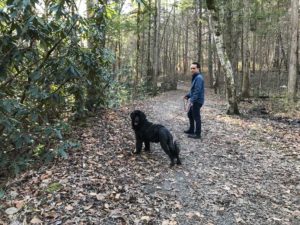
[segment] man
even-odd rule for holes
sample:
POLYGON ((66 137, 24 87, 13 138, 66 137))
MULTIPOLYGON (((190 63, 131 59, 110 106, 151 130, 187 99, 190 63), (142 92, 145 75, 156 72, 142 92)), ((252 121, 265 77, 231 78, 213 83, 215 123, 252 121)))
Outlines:
POLYGON ((190 92, 186 95, 183 98, 189 100, 191 106, 187 114, 189 119, 189 123, 190 125, 189 129, 184 131, 184 133, 188 134, 188 137, 191 138, 197 139, 201 139, 201 119, 200 110, 202 106, 204 103, 204 80, 201 74, 200 73, 200 64, 197 62, 193 62, 190 67, 192 75, 192 82, 190 92))

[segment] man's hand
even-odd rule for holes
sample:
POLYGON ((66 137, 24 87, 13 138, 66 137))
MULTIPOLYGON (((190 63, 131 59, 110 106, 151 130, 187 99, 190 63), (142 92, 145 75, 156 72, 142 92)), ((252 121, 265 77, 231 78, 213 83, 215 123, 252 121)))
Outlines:
POLYGON ((186 96, 184 96, 183 99, 188 100, 188 97, 186 96))

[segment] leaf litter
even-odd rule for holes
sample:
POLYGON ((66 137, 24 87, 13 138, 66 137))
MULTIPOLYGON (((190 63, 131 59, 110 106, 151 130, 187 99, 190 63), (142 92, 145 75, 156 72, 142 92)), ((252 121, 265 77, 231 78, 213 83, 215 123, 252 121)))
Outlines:
POLYGON ((287 224, 298 225, 300 220, 299 194, 300 190, 299 168, 299 159, 300 127, 296 124, 289 124, 250 115, 242 117, 225 115, 226 103, 207 89, 206 102, 202 110, 202 140, 189 140, 182 131, 187 128, 188 120, 183 108, 182 98, 188 88, 183 86, 179 90, 167 92, 155 97, 129 105, 117 110, 103 110, 95 117, 88 119, 86 128, 76 127, 73 134, 81 143, 81 148, 70 151, 68 160, 58 159, 52 165, 46 165, 35 171, 30 170, 6 184, 5 197, 0 200, 0 224, 127 224, 141 224, 186 225, 203 224, 207 225, 240 224, 287 224), (183 166, 169 167, 169 160, 158 144, 152 144, 150 153, 143 152, 139 155, 131 154, 135 147, 134 133, 131 128, 129 113, 136 108, 145 111, 150 121, 165 125, 180 143, 183 166))

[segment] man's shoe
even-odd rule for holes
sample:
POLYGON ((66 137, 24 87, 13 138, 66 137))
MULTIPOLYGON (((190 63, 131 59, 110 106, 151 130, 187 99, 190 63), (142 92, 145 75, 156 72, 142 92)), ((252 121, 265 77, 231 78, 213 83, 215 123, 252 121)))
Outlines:
POLYGON ((201 139, 201 135, 195 134, 190 134, 189 133, 188 138, 198 139, 201 139))
POLYGON ((194 134, 194 132, 190 130, 185 130, 184 133, 189 134, 194 134))

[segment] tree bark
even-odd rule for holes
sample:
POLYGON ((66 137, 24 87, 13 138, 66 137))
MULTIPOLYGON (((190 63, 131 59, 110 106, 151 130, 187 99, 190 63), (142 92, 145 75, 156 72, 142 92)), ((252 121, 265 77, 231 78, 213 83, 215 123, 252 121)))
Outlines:
POLYGON ((138 3, 137 20, 137 32, 136 49, 136 63, 135 68, 136 72, 134 78, 133 96, 133 98, 134 100, 137 93, 137 89, 139 84, 139 77, 140 55, 140 23, 141 5, 139 1, 138 3))
POLYGON ((197 60, 200 64, 200 71, 201 73, 203 64, 202 59, 202 0, 198 0, 198 10, 196 10, 197 14, 196 18, 197 18, 198 29, 197 36, 198 49, 197 56, 197 60))
POLYGON ((152 85, 152 94, 155 95, 157 94, 157 83, 159 74, 160 66, 160 25, 160 16, 161 0, 156 0, 155 3, 156 4, 155 11, 155 27, 154 31, 155 35, 154 46, 154 73, 152 85))
POLYGON ((236 90, 234 80, 233 72, 232 68, 231 63, 224 49, 224 46, 222 33, 220 27, 218 14, 218 10, 216 6, 212 5, 212 1, 207 0, 207 5, 210 5, 209 16, 209 22, 210 28, 213 34, 219 59, 224 69, 226 81, 227 95, 228 105, 227 110, 227 114, 239 114, 237 97, 236 96, 236 90))
POLYGON ((250 61, 249 39, 249 7, 248 0, 244 0, 244 7, 243 12, 244 10, 243 17, 244 15, 242 26, 242 31, 243 29, 242 36, 242 61, 243 59, 242 68, 243 75, 242 86, 242 94, 241 92, 242 97, 246 98, 250 97, 250 81, 249 77, 250 61))
POLYGON ((188 71, 189 64, 188 59, 189 44, 188 39, 189 41, 189 21, 187 16, 186 19, 185 34, 184 38, 185 38, 184 44, 184 48, 183 63, 184 63, 183 68, 184 75, 187 75, 188 71))
MULTIPOLYGON (((147 91, 148 93, 151 92, 152 88, 152 82, 154 74, 153 75, 153 70, 151 60, 151 29, 152 31, 151 26, 152 28, 151 24, 152 14, 150 10, 148 19, 149 21, 148 26, 147 49, 147 66, 146 83, 147 91)), ((152 3, 151 0, 149 0, 149 5, 150 9, 152 7, 152 3)))
POLYGON ((211 31, 209 28, 208 39, 208 69, 209 75, 210 87, 213 88, 215 83, 216 83, 216 81, 213 69, 213 49, 212 45, 213 47, 212 38, 211 31))
POLYGON ((291 103, 296 101, 296 94, 297 88, 296 90, 297 82, 297 75, 298 73, 297 66, 298 58, 297 60, 298 44, 298 35, 297 37, 298 31, 298 23, 299 25, 298 18, 298 13, 299 1, 297 0, 291 0, 291 28, 290 45, 291 43, 290 50, 289 64, 288 77, 288 99, 291 103))

